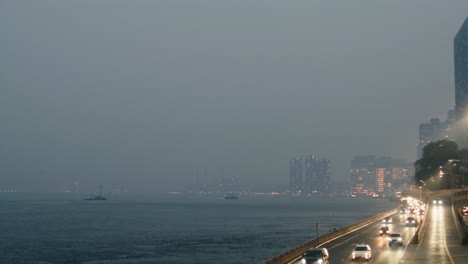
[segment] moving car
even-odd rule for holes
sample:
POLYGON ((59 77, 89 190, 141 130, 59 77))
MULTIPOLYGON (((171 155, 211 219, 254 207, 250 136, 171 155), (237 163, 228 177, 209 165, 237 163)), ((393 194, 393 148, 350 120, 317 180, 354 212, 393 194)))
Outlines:
POLYGON ((367 244, 358 244, 354 249, 352 252, 352 260, 355 260, 361 258, 366 260, 367 262, 372 256, 371 247, 367 244))
POLYGON ((391 217, 387 217, 383 219, 382 222, 385 223, 392 223, 392 218, 391 217))
POLYGON ((417 226, 418 223, 416 219, 412 217, 408 217, 405 223, 406 226, 417 226))
POLYGON ((384 235, 388 235, 390 232, 390 230, 388 226, 382 226, 379 230, 379 234, 380 236, 384 235))
POLYGON ((387 245, 391 246, 394 245, 403 246, 403 236, 399 233, 391 233, 389 237, 389 244, 387 245))
POLYGON ((302 259, 302 263, 305 264, 329 264, 329 254, 327 249, 325 248, 310 248, 304 255, 302 259))
POLYGON ((437 198, 433 200, 433 204, 436 205, 437 204, 438 205, 443 204, 442 199, 441 201, 440 197, 437 197, 437 198))

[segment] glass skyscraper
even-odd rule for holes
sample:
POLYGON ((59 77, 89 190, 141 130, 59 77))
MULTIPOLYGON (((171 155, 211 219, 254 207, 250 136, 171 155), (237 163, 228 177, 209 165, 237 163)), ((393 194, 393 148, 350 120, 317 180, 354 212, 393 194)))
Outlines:
POLYGON ((461 26, 454 39, 454 59, 455 81, 455 114, 458 125, 457 140, 458 143, 465 147, 468 142, 468 120, 464 120, 468 112, 468 18, 466 18, 462 26, 461 26))
POLYGON ((309 155, 305 157, 305 190, 304 190, 306 194, 312 194, 317 193, 322 194, 330 192, 330 176, 331 172, 330 165, 330 161, 326 159, 320 158, 314 155, 309 155))

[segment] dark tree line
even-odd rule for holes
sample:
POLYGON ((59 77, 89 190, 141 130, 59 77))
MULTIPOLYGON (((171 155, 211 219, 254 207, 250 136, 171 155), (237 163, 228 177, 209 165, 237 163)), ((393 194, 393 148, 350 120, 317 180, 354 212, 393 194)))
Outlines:
POLYGON ((418 160, 414 163, 415 169, 415 179, 416 185, 422 186, 426 186, 431 189, 437 189, 454 188, 460 185, 460 180, 463 175, 463 170, 460 170, 463 161, 468 161, 468 149, 459 149, 459 146, 455 142, 447 140, 441 140, 429 144, 424 147, 422 158, 418 160))

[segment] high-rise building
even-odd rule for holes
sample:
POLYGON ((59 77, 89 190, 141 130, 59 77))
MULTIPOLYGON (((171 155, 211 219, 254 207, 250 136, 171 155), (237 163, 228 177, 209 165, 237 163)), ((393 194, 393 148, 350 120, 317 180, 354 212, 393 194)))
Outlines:
POLYGON ((367 156, 355 156, 351 162, 351 182, 353 191, 357 193, 366 193, 370 191, 374 191, 376 184, 376 166, 375 168, 376 157, 372 155, 367 156))
POLYGON ((468 120, 466 120, 468 112, 468 19, 467 17, 454 38, 454 55, 455 87, 455 115, 457 123, 457 142, 464 147, 466 147, 468 142, 468 120))
POLYGON ((305 158, 305 190, 306 194, 323 193, 330 193, 330 176, 331 172, 330 167, 330 161, 326 159, 320 158, 314 155, 307 155, 305 158))
POLYGON ((373 155, 366 156, 355 156, 351 162, 351 191, 356 194, 366 194, 375 193, 386 194, 391 193, 400 188, 405 184, 414 173, 412 170, 413 166, 412 164, 404 161, 395 160, 391 157, 377 157, 373 155))
POLYGON ((426 145, 432 142, 435 142, 439 140, 445 140, 456 141, 455 132, 456 119, 455 116, 455 110, 452 109, 447 112, 447 117, 446 121, 442 122, 437 118, 432 118, 428 122, 419 124, 419 141, 417 147, 418 148, 417 155, 417 159, 422 158, 423 154, 423 150, 426 145))
POLYGON ((385 169, 383 168, 377 168, 376 171, 376 192, 380 193, 384 193, 385 187, 385 169))
POLYGON ((429 121, 430 122, 420 124, 419 127, 419 132, 418 155, 418 159, 422 158, 423 152, 423 148, 428 144, 442 139, 445 131, 445 125, 442 124, 438 118, 434 118, 429 121))
POLYGON ((381 157, 376 159, 376 191, 380 193, 391 193, 393 190, 393 181, 392 177, 393 161, 391 157, 381 157))
POLYGON ((303 191, 303 171, 302 158, 300 157, 295 157, 290 160, 289 169, 289 186, 290 186, 289 190, 291 194, 301 194, 303 191))
POLYGON ((395 187, 399 187, 405 185, 403 184, 408 184, 413 183, 414 179, 412 176, 414 176, 414 166, 412 163, 402 160, 393 160, 392 162, 393 166, 392 171, 392 178, 393 186, 395 187))
POLYGON ((452 141, 456 141, 455 134, 455 125, 456 123, 455 110, 451 109, 453 110, 449 110, 447 114, 447 119, 445 123, 444 130, 445 130, 443 136, 444 139, 452 141))

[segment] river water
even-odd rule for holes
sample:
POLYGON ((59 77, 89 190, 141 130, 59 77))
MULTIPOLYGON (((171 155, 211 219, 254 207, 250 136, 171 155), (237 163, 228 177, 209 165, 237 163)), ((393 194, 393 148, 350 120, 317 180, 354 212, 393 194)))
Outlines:
POLYGON ((318 234, 323 234, 390 209, 394 208, 395 204, 385 199, 330 197, 291 198, 283 196, 242 196, 237 200, 225 200, 221 197, 203 195, 195 196, 169 195, 160 197, 131 199, 114 199, 106 201, 88 201, 67 197, 26 197, 1 194, 0 199, 0 263, 85 263, 89 264, 116 263, 258 263, 286 250, 316 237, 318 225, 318 234))

